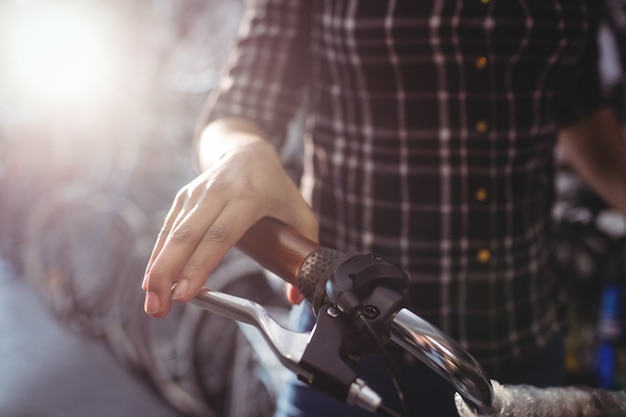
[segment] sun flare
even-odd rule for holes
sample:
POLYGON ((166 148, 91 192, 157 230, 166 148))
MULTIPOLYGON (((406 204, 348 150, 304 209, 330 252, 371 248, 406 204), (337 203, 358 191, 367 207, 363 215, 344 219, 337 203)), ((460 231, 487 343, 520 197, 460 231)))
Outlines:
POLYGON ((22 92, 39 100, 58 100, 83 98, 97 93, 106 84, 106 80, 110 73, 110 59, 109 48, 98 21, 88 14, 80 13, 68 8, 48 8, 29 12, 13 22, 9 35, 8 51, 12 77, 22 92))

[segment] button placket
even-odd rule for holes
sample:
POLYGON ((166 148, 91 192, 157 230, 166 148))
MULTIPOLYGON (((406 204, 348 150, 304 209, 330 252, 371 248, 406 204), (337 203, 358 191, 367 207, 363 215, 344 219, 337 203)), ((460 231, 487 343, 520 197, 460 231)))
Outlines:
POLYGON ((480 248, 476 253, 476 259, 479 263, 484 264, 488 263, 491 259, 491 251, 487 248, 480 248))
POLYGON ((483 187, 480 187, 475 190, 474 197, 477 202, 483 203, 487 201, 489 194, 487 189, 483 187))
MULTIPOLYGON (((473 63, 475 74, 478 78, 481 84, 487 83, 488 71, 490 63, 488 58, 484 51, 478 53, 481 55, 475 55, 473 63)), ((482 118, 477 120, 474 126, 476 133, 483 134, 487 133, 489 130, 489 125, 486 119, 482 118)), ((488 4, 491 0, 478 0, 483 4, 488 4)))
POLYGON ((474 61, 474 67, 479 71, 483 71, 487 68, 488 64, 488 60, 486 56, 482 55, 477 57, 476 57, 474 61))
MULTIPOLYGON (((474 58, 473 66, 477 76, 478 76, 478 80, 481 80, 481 84, 488 81, 483 77, 487 77, 487 71, 489 64, 488 58, 484 55, 481 55, 474 58)), ((475 132, 479 134, 483 134, 487 133, 489 129, 489 125, 486 119, 480 117, 475 123, 474 128, 475 132)))
MULTIPOLYGON (((493 63, 491 62, 485 50, 477 51, 470 65, 474 68, 470 69, 478 84, 487 87, 489 82, 489 78, 491 71, 490 67, 493 63)), ((486 184, 473 183, 473 198, 477 208, 475 221, 486 221, 483 215, 484 206, 491 198, 489 189, 486 184)), ((489 111, 482 107, 473 114, 474 131, 479 137, 488 134, 491 128, 489 122, 488 114, 483 111, 489 111)), ((488 247, 475 248, 474 259, 478 264, 486 266, 491 263, 493 257, 492 250, 488 247)), ((481 5, 488 5, 492 0, 478 0, 481 5)), ((487 10, 482 8, 482 13, 487 10)))
POLYGON ((481 119, 477 121, 475 125, 475 131, 480 134, 486 134, 489 128, 487 121, 483 119, 481 119))

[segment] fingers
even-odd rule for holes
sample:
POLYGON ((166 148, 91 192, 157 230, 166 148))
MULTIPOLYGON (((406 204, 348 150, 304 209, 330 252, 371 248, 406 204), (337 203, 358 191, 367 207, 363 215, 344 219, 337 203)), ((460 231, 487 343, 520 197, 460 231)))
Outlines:
POLYGON ((287 299, 292 305, 296 305, 301 303, 304 299, 302 295, 295 286, 292 285, 287 283, 285 288, 286 292, 287 299))
MULTIPOLYGON (((255 206, 236 201, 222 207, 202 200, 194 203, 194 207, 174 221, 166 237, 161 239, 155 246, 156 253, 144 280, 144 288, 147 292, 144 310, 153 317, 162 317, 168 313, 172 301, 186 302, 192 299, 203 286, 208 276, 241 237, 260 217, 255 206)), ((165 235, 172 216, 169 216, 162 234, 165 235)))
POLYGON ((461 394, 455 393, 454 396, 455 405, 457 412, 460 417, 477 417, 475 413, 472 412, 472 411, 467 404, 460 395, 461 394))
POLYGON ((144 274, 144 278, 142 284, 142 289, 147 290, 147 280, 148 274, 157 256, 161 251, 173 227, 175 221, 183 206, 184 202, 179 193, 165 219, 162 227, 157 237, 155 244, 153 248, 144 274))
POLYGON ((180 302, 186 302, 192 299, 203 286, 209 273, 213 271, 226 254, 240 239, 247 230, 257 221, 259 217, 254 206, 250 205, 233 204, 225 206, 219 215, 207 229, 203 237, 199 240, 194 251, 189 257, 182 271, 177 285, 172 295, 172 300, 180 302))
POLYGON ((176 197, 157 239, 148 263, 142 287, 146 290, 145 312, 154 317, 162 317, 169 312, 172 300, 183 302, 191 300, 203 286, 208 277, 224 256, 252 225, 266 215, 286 223, 311 240, 318 241, 318 222, 308 205, 302 198, 297 187, 284 171, 274 148, 264 144, 240 149, 230 153, 180 191, 176 197), (177 286, 172 290, 174 282, 177 286))
MULTIPOLYGON (((207 204, 201 201, 188 201, 186 202, 194 208, 188 209, 184 203, 176 202, 167 217, 152 254, 143 283, 143 287, 146 292, 144 311, 154 317, 162 317, 168 313, 171 305, 170 297, 176 294, 186 293, 187 287, 201 287, 212 268, 203 271, 204 275, 195 274, 192 278, 194 282, 183 281, 184 269, 205 235, 214 233, 211 228, 215 220, 220 214, 223 208, 221 204, 207 204), (173 283, 177 283, 176 290, 172 292, 173 283)), ((226 247, 209 255, 221 258, 232 245, 226 242, 221 242, 226 247)))

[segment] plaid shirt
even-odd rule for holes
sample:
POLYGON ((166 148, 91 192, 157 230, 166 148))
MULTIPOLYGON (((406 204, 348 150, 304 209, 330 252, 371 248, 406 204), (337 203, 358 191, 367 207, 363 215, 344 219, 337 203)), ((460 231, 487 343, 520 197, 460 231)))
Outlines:
POLYGON ((464 344, 489 370, 545 344, 559 328, 559 285, 551 267, 549 238, 553 180, 553 148, 559 125, 570 123, 602 105, 596 66, 596 32, 600 8, 598 0, 368 0, 249 0, 237 49, 217 92, 212 97, 210 119, 233 115, 253 119, 280 145, 288 125, 304 96, 308 97, 308 110, 303 191, 319 218, 321 243, 329 247, 378 253, 407 272, 413 281, 411 293, 415 311, 464 344))

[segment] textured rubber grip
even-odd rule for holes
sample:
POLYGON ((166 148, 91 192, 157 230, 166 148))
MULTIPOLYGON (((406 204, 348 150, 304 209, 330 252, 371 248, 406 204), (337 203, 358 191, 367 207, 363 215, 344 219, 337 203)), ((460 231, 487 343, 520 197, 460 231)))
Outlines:
POLYGON ((349 253, 345 253, 332 249, 324 247, 320 247, 308 255, 300 266, 297 283, 297 287, 300 292, 312 305, 315 312, 319 311, 322 306, 330 302, 326 292, 326 283, 336 269, 348 259, 355 256, 355 254, 349 253))

